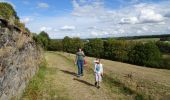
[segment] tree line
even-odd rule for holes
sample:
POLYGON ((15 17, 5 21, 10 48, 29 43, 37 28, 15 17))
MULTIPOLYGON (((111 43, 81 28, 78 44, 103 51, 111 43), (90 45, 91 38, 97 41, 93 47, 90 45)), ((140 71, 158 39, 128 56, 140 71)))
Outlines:
POLYGON ((145 42, 121 40, 110 39, 106 40, 99 39, 81 40, 79 37, 71 38, 67 36, 64 39, 60 40, 50 39, 47 33, 46 32, 42 32, 38 35, 34 36, 34 40, 39 44, 46 50, 53 51, 62 51, 75 54, 77 52, 78 48, 82 48, 87 56, 100 58, 123 62, 137 65, 149 67, 160 68, 170 69, 170 62, 169 64, 170 59, 163 59, 162 54, 162 52, 164 52, 164 50, 162 50, 162 46, 164 46, 165 45, 160 43, 162 42, 145 42))

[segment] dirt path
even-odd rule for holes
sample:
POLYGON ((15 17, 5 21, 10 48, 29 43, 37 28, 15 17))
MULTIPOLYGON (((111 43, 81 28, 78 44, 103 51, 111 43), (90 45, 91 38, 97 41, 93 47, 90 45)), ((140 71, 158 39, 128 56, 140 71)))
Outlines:
POLYGON ((47 84, 49 80, 52 88, 48 91, 50 91, 54 90, 55 91, 50 93, 53 97, 53 99, 60 99, 81 100, 114 100, 118 98, 120 98, 115 94, 111 93, 106 87, 104 84, 102 84, 100 89, 98 89, 93 85, 94 83, 94 78, 93 74, 85 71, 83 77, 79 78, 76 77, 76 67, 72 62, 60 55, 56 53, 52 53, 48 52, 45 54, 48 65, 48 72, 46 75, 46 82, 47 84))

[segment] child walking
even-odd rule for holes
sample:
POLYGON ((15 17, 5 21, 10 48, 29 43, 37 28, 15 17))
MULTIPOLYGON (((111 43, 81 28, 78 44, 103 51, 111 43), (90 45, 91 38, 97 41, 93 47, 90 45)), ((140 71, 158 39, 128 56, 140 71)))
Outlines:
POLYGON ((94 71, 95 73, 95 85, 99 90, 100 86, 100 82, 102 81, 103 71, 103 66, 100 61, 100 59, 97 59, 94 61, 95 65, 94 71))

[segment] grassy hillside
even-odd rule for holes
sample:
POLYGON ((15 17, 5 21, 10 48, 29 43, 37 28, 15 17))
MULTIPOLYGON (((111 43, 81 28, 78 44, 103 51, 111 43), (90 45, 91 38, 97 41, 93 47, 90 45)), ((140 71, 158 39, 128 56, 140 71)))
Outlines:
POLYGON ((30 100, 34 99, 35 100, 45 99, 50 100, 87 100, 168 100, 170 93, 170 70, 158 69, 149 68, 117 62, 103 59, 101 60, 104 66, 104 75, 102 84, 100 89, 95 88, 94 85, 93 61, 95 58, 90 57, 86 57, 87 65, 83 68, 85 69, 84 76, 80 78, 76 78, 77 68, 74 64, 75 55, 67 53, 59 52, 46 52, 45 55, 47 63, 46 68, 42 67, 39 72, 32 80, 28 86, 22 98, 23 99, 30 100))
MULTIPOLYGON (((137 66, 113 61, 101 59, 104 66, 104 70, 105 76, 103 77, 107 79, 104 81, 109 81, 110 87, 113 88, 114 88, 115 83, 121 86, 123 85, 124 87, 123 91, 134 92, 137 94, 139 94, 139 98, 146 99, 151 99, 156 100, 164 97, 164 100, 165 100, 166 96, 168 97, 168 94, 170 97, 170 70, 158 69, 149 68, 137 66), (107 80, 108 79, 110 80, 107 80), (114 80, 116 81, 113 81, 114 80)), ((87 66, 91 71, 93 67, 92 61, 95 59, 87 56, 86 59, 88 62, 88 66, 87 66)), ((69 59, 74 59, 74 55, 65 53, 61 53, 61 54, 69 59)), ((115 92, 114 90, 113 92, 115 92)))

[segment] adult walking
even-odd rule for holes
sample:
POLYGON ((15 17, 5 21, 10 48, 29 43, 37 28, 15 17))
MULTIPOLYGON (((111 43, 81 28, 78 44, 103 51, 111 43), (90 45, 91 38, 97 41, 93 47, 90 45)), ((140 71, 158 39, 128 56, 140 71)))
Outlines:
POLYGON ((81 48, 78 49, 80 50, 76 53, 75 64, 77 65, 78 69, 78 76, 77 74, 78 77, 83 76, 83 72, 84 60, 85 55, 81 48))

